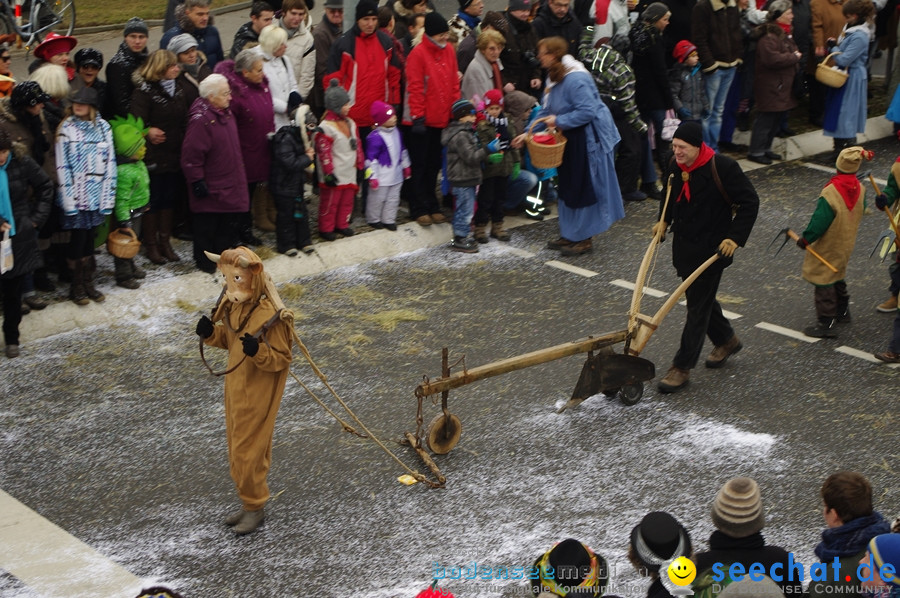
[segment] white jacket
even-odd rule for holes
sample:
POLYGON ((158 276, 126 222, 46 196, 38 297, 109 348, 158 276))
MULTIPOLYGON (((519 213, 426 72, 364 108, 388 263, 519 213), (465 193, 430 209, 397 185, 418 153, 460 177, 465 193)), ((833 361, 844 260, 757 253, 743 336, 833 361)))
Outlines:
MULTIPOLYGON (((300 26, 293 33, 288 29, 287 50, 285 54, 292 66, 297 80, 298 90, 303 99, 307 101, 315 80, 316 52, 314 46, 314 39, 306 22, 301 22, 300 26)), ((283 24, 279 19, 279 24, 284 28, 283 24)))
POLYGON ((286 55, 277 58, 262 51, 259 45, 252 49, 263 58, 263 69, 268 81, 274 109, 276 131, 282 127, 290 124, 290 119, 287 113, 289 94, 294 91, 299 92, 293 67, 286 55))

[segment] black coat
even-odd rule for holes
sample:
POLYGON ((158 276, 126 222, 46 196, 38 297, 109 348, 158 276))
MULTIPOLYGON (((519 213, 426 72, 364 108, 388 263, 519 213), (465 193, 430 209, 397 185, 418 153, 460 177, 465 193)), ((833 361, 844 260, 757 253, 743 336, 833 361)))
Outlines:
POLYGON ((184 89, 176 84, 174 95, 170 96, 163 88, 160 82, 149 82, 142 79, 136 72, 133 77, 136 85, 132 95, 130 111, 133 115, 142 119, 145 126, 162 129, 166 135, 165 141, 159 144, 147 143, 147 150, 144 160, 151 173, 166 173, 177 172, 181 170, 180 160, 181 148, 187 127, 188 115, 190 107, 184 89))
POLYGON ((147 60, 148 54, 147 49, 140 53, 132 52, 123 40, 118 50, 106 66, 106 75, 109 110, 110 114, 125 117, 129 112, 134 86, 132 79, 133 73, 147 60))
POLYGON ((539 39, 556 36, 563 37, 569 44, 569 55, 578 56, 578 47, 582 29, 582 25, 571 10, 561 19, 556 16, 546 3, 541 5, 534 20, 532 21, 532 25, 539 39))
POLYGON ((269 177, 269 189, 273 196, 284 197, 302 197, 304 182, 306 175, 306 169, 312 162, 305 152, 306 148, 299 127, 288 125, 280 128, 274 135, 271 141, 272 151, 272 159, 269 177))
MULTIPOLYGON (((684 184, 680 167, 672 160, 666 172, 666 181, 671 180, 671 189, 665 221, 671 224, 673 236, 673 263, 679 276, 686 277, 716 252, 723 239, 730 238, 742 247, 746 244, 756 219, 759 207, 759 199, 754 187, 734 159, 718 154, 708 162, 690 173, 689 185, 691 194, 689 202, 686 197, 679 198, 684 184), (729 198, 723 197, 712 175, 712 159, 716 162, 717 173, 729 198)), ((732 263, 732 258, 722 257, 706 271, 711 272, 723 269, 732 263)))
POLYGON ((767 546, 763 537, 759 532, 743 538, 733 538, 719 531, 714 531, 709 539, 710 551, 696 554, 694 559, 698 577, 704 572, 708 570, 716 563, 722 563, 724 572, 728 576, 728 566, 732 563, 741 563, 745 567, 745 575, 752 563, 760 562, 765 568, 765 574, 769 575, 772 565, 776 563, 782 563, 782 569, 776 572, 782 576, 782 581, 777 582, 786 596, 801 596, 803 590, 802 585, 795 577, 794 582, 788 581, 788 552, 782 548, 774 546, 767 546))
POLYGON ((531 79, 542 79, 542 70, 536 57, 538 37, 531 23, 517 19, 507 12, 502 13, 509 24, 508 35, 506 35, 506 45, 501 53, 500 60, 504 67, 502 71, 503 84, 512 83, 517 90, 539 97, 541 91, 530 88, 531 79))
MULTIPOLYGON (((38 248, 38 228, 42 226, 49 216, 55 193, 54 183, 35 161, 28 156, 16 156, 11 152, 9 158, 10 162, 7 169, 10 199, 17 233, 11 238, 14 260, 14 265, 12 270, 3 274, 2 278, 8 279, 22 276, 35 270, 43 265, 41 253, 38 248)), ((0 224, 7 221, 0 216, 0 224)))
POLYGON ((641 112, 653 110, 663 110, 673 108, 674 104, 668 80, 668 73, 666 65, 664 41, 661 33, 656 26, 645 21, 638 21, 631 29, 629 35, 631 41, 632 59, 632 67, 634 71, 636 84, 635 89, 637 106, 641 112))

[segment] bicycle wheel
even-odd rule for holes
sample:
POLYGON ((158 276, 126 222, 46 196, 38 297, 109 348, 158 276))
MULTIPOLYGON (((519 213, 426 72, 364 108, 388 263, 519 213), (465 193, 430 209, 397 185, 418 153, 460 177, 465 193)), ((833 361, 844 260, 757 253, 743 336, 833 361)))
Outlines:
POLYGON ((35 0, 37 4, 37 27, 33 28, 35 43, 39 43, 52 30, 61 35, 71 35, 74 29, 76 16, 74 0, 35 0))

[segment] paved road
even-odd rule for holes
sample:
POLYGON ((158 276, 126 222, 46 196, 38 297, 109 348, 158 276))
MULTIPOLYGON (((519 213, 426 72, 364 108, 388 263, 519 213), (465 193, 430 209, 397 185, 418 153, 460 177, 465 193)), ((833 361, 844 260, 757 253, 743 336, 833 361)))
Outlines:
MULTIPOLYGON (((582 359, 571 358, 480 382, 450 393, 450 408, 464 423, 461 443, 438 462, 449 479, 444 491, 398 484, 402 470, 371 443, 346 435, 295 383, 290 381, 276 431, 271 482, 274 497, 264 531, 237 540, 219 522, 236 501, 225 462, 221 380, 208 376, 199 361, 193 325, 212 300, 171 290, 146 314, 32 341, 25 358, 0 362, 5 391, 0 399, 0 483, 5 525, 0 526, 0 569, 0 596, 130 596, 141 582, 163 581, 191 596, 412 596, 437 573, 475 562, 482 569, 526 565, 554 542, 569 536, 583 539, 613 562, 614 592, 632 598, 645 592, 624 558, 629 531, 647 510, 669 509, 686 524, 701 549, 711 529, 707 510, 718 486, 733 475, 750 474, 760 480, 767 517, 766 537, 809 563, 822 525, 818 489, 825 476, 840 467, 861 470, 873 480, 877 506, 888 515, 899 514, 896 391, 899 371, 864 359, 886 343, 892 317, 872 310, 885 297, 887 265, 866 256, 886 224, 878 211, 865 217, 848 277, 854 318, 837 339, 810 343, 770 326, 797 331, 813 320, 812 288, 798 277, 802 254, 790 245, 775 259, 767 245, 784 225, 802 229, 830 169, 819 156, 750 172, 763 200, 753 237, 724 277, 720 296, 746 348, 720 371, 697 369, 687 391, 663 397, 649 384, 641 402, 632 408, 598 396, 563 414, 554 413, 575 385, 582 359), (21 511, 24 504, 42 518, 21 511)), ((553 220, 517 228, 510 244, 491 243, 478 255, 460 255, 433 247, 292 279, 280 288, 297 317, 297 330, 337 391, 379 436, 393 441, 415 426, 414 388, 423 376, 439 375, 441 346, 471 367, 565 341, 624 328, 631 293, 618 282, 634 280, 657 204, 628 204, 626 218, 596 240, 592 255, 565 259, 541 248, 557 232, 553 220)), ((675 307, 643 352, 662 375, 670 362, 683 320, 683 308, 675 307)), ((521 581, 457 580, 444 583, 459 596, 521 596, 521 581)), ((648 286, 665 294, 677 286, 666 244, 648 286)), ((884 177, 898 150, 895 140, 869 143, 876 151, 875 176, 884 177)), ((298 356, 293 371, 324 398, 323 389, 298 356)), ((647 296, 643 311, 651 314, 665 298, 647 296)), ((419 468, 410 450, 392 444, 404 461, 419 468)), ((439 411, 428 404, 426 422, 439 411)))

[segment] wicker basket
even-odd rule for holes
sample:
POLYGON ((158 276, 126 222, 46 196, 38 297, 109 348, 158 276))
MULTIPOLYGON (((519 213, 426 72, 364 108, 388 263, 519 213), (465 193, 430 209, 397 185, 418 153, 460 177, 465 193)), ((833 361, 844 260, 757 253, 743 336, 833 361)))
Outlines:
POLYGON ((848 78, 848 74, 846 71, 833 68, 833 57, 838 53, 832 53, 825 57, 823 61, 817 65, 814 78, 824 85, 834 88, 840 88, 845 84, 848 78))
POLYGON ((560 166, 562 162, 565 146, 567 141, 564 135, 557 129, 552 129, 552 133, 555 139, 555 144, 544 144, 533 141, 533 129, 536 124, 546 121, 546 118, 539 118, 532 122, 526 136, 526 143, 531 161, 535 167, 543 169, 554 168, 560 166))
POLYGON ((141 244, 133 230, 129 228, 120 228, 110 232, 107 238, 107 249, 109 253, 116 257, 124 259, 131 259, 137 254, 140 248, 141 244))

